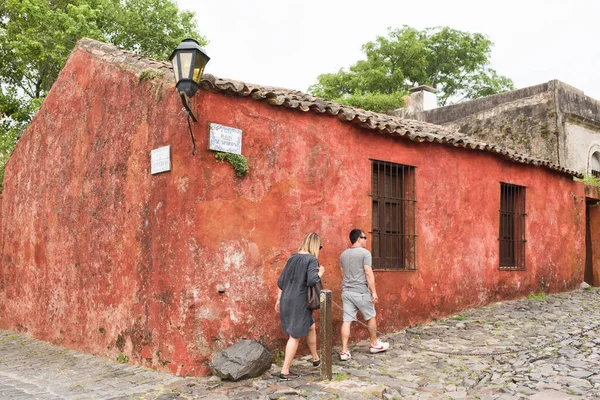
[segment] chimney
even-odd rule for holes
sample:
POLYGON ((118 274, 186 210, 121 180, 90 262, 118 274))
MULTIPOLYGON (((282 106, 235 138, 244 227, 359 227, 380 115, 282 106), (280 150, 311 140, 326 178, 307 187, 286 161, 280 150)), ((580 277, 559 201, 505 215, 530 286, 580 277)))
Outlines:
POLYGON ((411 112, 416 113, 429 110, 434 109, 438 107, 437 102, 437 95, 436 97, 437 90, 429 86, 425 85, 420 85, 414 87, 408 90, 411 92, 410 97, 410 107, 412 108, 411 112))

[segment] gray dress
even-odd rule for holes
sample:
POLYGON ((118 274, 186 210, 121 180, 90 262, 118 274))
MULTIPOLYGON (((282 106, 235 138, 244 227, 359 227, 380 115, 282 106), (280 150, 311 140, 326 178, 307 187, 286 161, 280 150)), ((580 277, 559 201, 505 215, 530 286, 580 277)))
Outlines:
POLYGON ((313 286, 320 281, 318 274, 318 263, 317 258, 309 254, 294 253, 287 261, 286 265, 278 280, 278 286, 282 291, 280 302, 280 317, 282 328, 284 333, 293 337, 298 338, 307 336, 310 327, 314 322, 312 315, 312 311, 307 307, 307 288, 313 286))

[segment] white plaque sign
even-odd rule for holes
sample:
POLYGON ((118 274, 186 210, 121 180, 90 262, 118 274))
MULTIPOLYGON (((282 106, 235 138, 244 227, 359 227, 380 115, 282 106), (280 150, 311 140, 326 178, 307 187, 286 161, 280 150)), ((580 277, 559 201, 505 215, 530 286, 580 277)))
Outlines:
POLYGON ((212 150, 236 154, 241 154, 242 150, 242 130, 221 125, 220 124, 210 123, 210 140, 209 149, 212 150))
POLYGON ((170 149, 171 146, 163 146, 165 147, 158 148, 151 151, 151 173, 152 175, 171 170, 170 149))

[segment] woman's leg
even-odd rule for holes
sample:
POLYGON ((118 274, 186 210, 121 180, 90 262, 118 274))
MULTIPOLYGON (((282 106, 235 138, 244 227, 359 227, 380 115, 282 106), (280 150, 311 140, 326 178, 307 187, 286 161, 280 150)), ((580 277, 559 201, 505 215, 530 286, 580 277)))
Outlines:
POLYGON ((313 359, 313 361, 317 361, 319 360, 319 356, 317 350, 317 341, 316 328, 314 323, 310 326, 308 334, 306 339, 308 347, 312 355, 313 359))
POLYGON ((291 365, 297 351, 299 343, 299 338, 294 338, 290 336, 287 342, 284 359, 283 365, 281 371, 281 373, 285 375, 289 374, 291 365))

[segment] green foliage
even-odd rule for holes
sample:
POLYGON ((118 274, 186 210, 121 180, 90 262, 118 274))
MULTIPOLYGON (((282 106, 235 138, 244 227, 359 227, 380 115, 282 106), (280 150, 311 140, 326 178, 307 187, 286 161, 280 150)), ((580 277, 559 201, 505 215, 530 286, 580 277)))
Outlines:
POLYGON ((188 38, 196 39, 202 45, 207 45, 207 40, 198 32, 194 12, 179 10, 176 1, 170 0, 87 0, 91 3, 99 3, 99 8, 104 12, 99 17, 98 22, 103 34, 102 40, 122 48, 130 50, 145 56, 166 61, 171 53, 183 39, 188 38))
POLYGON ((238 177, 242 177, 246 175, 249 169, 248 168, 247 162, 244 156, 236 154, 231 153, 219 152, 215 152, 215 158, 219 161, 228 161, 232 166, 235 172, 238 177))
POLYGON ((533 300, 546 300, 547 298, 546 294, 542 291, 538 292, 540 293, 534 294, 530 294, 528 297, 528 299, 533 300))
POLYGON ((117 358, 117 362, 120 363, 124 364, 128 363, 129 359, 128 356, 120 352, 117 358))
POLYGON ((575 178, 576 181, 580 181, 587 185, 595 186, 600 188, 600 179, 592 175, 588 174, 584 171, 582 171, 583 178, 575 178))
POLYGON ((463 321, 468 319, 468 318, 459 314, 454 316, 453 316, 449 318, 449 320, 458 321, 463 321))
POLYGON ((26 101, 16 96, 10 96, 11 89, 4 91, 0 85, 0 194, 2 190, 4 175, 4 166, 8 160, 17 142, 21 136, 29 121, 37 110, 42 99, 37 99, 30 101, 26 101))
POLYGON ((426 28, 420 31, 405 25, 399 29, 388 29, 387 37, 380 36, 362 46, 367 60, 360 60, 346 70, 342 69, 336 73, 321 74, 317 79, 317 83, 308 88, 311 94, 333 101, 382 112, 402 106, 402 98, 414 84, 426 84, 438 89, 438 101, 440 105, 494 94, 514 89, 512 81, 508 78, 499 75, 488 66, 493 43, 485 36, 478 33, 473 34, 445 27, 426 28), (362 97, 368 94, 372 95, 376 98, 367 97, 361 102, 362 97))
POLYGON ((386 113, 390 112, 404 105, 403 97, 406 95, 400 91, 395 93, 386 94, 378 93, 356 93, 342 96, 342 98, 334 100, 339 103, 354 107, 361 108, 377 112, 386 113))
MULTIPOLYGON (((586 185, 594 186, 600 189, 600 179, 597 177, 593 175, 589 174, 588 175, 584 169, 581 173, 583 176, 583 178, 579 178, 575 177, 574 180, 582 182, 586 185)), ((596 207, 600 206, 600 201, 599 201, 592 205, 590 206, 595 207, 596 207)), ((573 194, 574 201, 577 201, 577 196, 573 194)))
POLYGON ((190 37, 205 45, 208 41, 198 32, 194 12, 179 11, 175 0, 3 0, 0 4, 0 79, 0 174, 3 174, 4 165, 14 146, 52 86, 77 41, 83 37, 88 37, 109 43, 145 56, 163 60, 167 59, 171 51, 185 38, 190 37))

